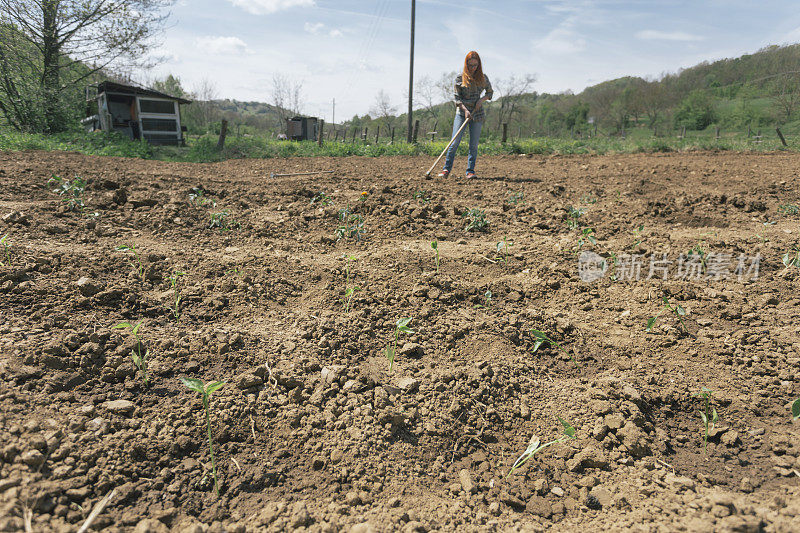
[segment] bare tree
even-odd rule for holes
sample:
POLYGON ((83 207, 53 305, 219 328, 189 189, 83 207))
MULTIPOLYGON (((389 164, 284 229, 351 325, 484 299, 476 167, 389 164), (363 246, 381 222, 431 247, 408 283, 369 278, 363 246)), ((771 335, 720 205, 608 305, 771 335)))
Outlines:
POLYGON ((531 88, 536 81, 536 76, 531 74, 526 74, 520 77, 513 75, 505 79, 499 79, 492 82, 493 87, 495 94, 493 99, 500 104, 495 104, 494 107, 498 125, 510 122, 519 112, 525 95, 530 92, 531 88))
POLYGON ((39 129, 50 132, 64 129, 63 108, 65 94, 76 92, 78 84, 104 68, 118 68, 133 64, 144 65, 153 60, 148 54, 166 19, 166 9, 174 0, 0 0, 0 109, 11 124, 18 128, 39 129), (32 107, 24 101, 36 98, 41 119, 30 125, 31 117, 25 114, 24 109, 32 107), (35 80, 33 95, 24 91, 35 80))
POLYGON ((272 104, 275 108, 281 122, 281 129, 285 129, 288 126, 286 120, 291 117, 300 114, 303 106, 302 86, 302 82, 295 81, 281 74, 274 74, 272 82, 271 93, 272 104))
POLYGON ((195 103, 193 104, 198 112, 198 121, 205 129, 218 118, 219 110, 215 102, 219 97, 217 86, 211 79, 204 76, 194 88, 195 103))
POLYGON ((786 122, 790 120, 797 110, 800 105, 800 76, 796 73, 785 73, 777 76, 770 86, 770 97, 778 111, 778 117, 781 122, 786 122))
POLYGON ((375 103, 370 109, 370 114, 382 123, 385 127, 390 129, 395 120, 398 107, 393 105, 389 96, 384 90, 380 90, 376 96, 375 103))

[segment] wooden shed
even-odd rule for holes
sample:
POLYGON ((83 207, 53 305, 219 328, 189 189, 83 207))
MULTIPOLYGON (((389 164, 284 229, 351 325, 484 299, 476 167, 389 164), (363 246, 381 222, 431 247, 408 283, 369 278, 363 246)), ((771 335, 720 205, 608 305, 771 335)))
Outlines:
POLYGON ((287 119, 287 135, 290 140, 316 140, 318 132, 318 118, 312 117, 295 116, 291 118, 287 119))
POLYGON ((81 121, 88 131, 118 131, 133 139, 143 139, 152 144, 163 144, 178 145, 184 143, 183 133, 186 128, 181 126, 180 104, 191 104, 190 100, 173 96, 153 90, 109 81, 105 81, 96 85, 87 87, 87 117, 81 121))

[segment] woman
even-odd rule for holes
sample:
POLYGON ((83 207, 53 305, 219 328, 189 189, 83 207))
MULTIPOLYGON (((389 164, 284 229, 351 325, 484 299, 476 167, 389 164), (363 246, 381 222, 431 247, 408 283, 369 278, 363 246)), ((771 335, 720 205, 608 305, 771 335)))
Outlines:
POLYGON ((480 58, 477 52, 471 50, 466 56, 462 74, 456 76, 454 97, 457 111, 454 121, 452 135, 456 137, 447 153, 443 170, 438 176, 447 177, 451 171, 457 149, 464 131, 459 132, 465 120, 469 122, 468 128, 470 133, 469 147, 468 166, 466 173, 466 178, 474 178, 478 144, 483 120, 485 116, 482 104, 493 97, 493 91, 488 78, 483 72, 480 58), (484 97, 480 95, 485 92, 484 97))

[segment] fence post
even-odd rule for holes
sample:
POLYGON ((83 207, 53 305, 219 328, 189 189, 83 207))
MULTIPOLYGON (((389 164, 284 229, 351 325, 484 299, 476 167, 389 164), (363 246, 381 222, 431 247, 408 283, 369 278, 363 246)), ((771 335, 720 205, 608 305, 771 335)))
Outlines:
POLYGON ((780 127, 776 127, 776 131, 784 147, 788 147, 787 141, 779 128, 780 127))
POLYGON ((720 138, 720 129, 717 125, 715 132, 716 136, 716 140, 719 140, 720 138))
POLYGON ((221 128, 218 142, 217 146, 217 150, 223 150, 225 142, 227 133, 228 122, 225 118, 221 122, 221 128))
POLYGON ((320 120, 319 123, 318 142, 318 146, 322 146, 323 144, 324 123, 324 120, 320 120))
POLYGON ((362 139, 365 144, 366 144, 368 136, 368 127, 364 127, 364 129, 362 135, 362 139))
POLYGON ((417 143, 417 140, 419 128, 419 119, 415 120, 413 132, 412 142, 415 144, 417 143))
POLYGON ((502 126, 502 137, 501 141, 502 143, 506 143, 507 139, 507 123, 503 123, 502 126))
POLYGON ((395 129, 393 126, 391 129, 391 139, 390 144, 393 144, 395 135, 395 129))
POLYGON ((352 139, 351 143, 355 143, 356 136, 358 131, 358 127, 354 127, 352 139))
POLYGON ((375 144, 378 144, 379 140, 380 126, 378 125, 376 129, 375 144))

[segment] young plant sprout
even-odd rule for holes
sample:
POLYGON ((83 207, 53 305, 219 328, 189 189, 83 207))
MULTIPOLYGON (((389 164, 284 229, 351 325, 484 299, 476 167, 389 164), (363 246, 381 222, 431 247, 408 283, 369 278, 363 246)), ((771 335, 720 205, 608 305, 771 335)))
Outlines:
POLYGON ((534 353, 540 348, 542 344, 546 343, 555 348, 561 351, 568 356, 573 363, 578 367, 578 364, 573 354, 570 353, 557 342, 551 339, 543 332, 535 329, 531 329, 531 333, 536 339, 533 346, 532 353, 534 353))
POLYGON ((217 496, 218 498, 220 494, 219 487, 217 478, 215 461, 213 447, 212 434, 209 411, 209 405, 212 393, 221 388, 226 383, 215 381, 205 384, 202 380, 194 378, 186 378, 180 377, 181 382, 188 388, 195 391, 201 395, 206 418, 209 449, 211 460, 214 483, 217 496))
POLYGON ((386 347, 385 351, 385 355, 389 362, 389 372, 391 372, 396 354, 398 340, 400 333, 412 334, 415 332, 407 326, 413 318, 409 317, 407 318, 401 318, 397 320, 395 329, 393 343, 386 347))
POLYGON ((508 264, 508 252, 509 246, 514 244, 507 241, 507 236, 504 236, 502 241, 501 241, 496 244, 496 259, 501 261, 505 264, 508 264))
POLYGON ((536 453, 547 447, 565 442, 571 439, 576 439, 576 429, 561 417, 557 417, 564 429, 563 436, 556 439, 550 442, 540 445, 540 440, 534 435, 531 439, 527 448, 514 463, 505 478, 510 477, 516 470, 527 462, 536 453))
POLYGON ((136 244, 134 243, 118 245, 116 250, 128 252, 127 253, 130 264, 136 269, 138 275, 143 282, 145 281, 145 274, 140 255, 137 251, 136 244))
POLYGON ((583 228, 575 249, 575 253, 578 253, 580 250, 587 242, 593 244, 591 245, 596 245, 597 241, 594 235, 595 232, 593 228, 583 228))
POLYGON ((412 198, 417 200, 424 204, 429 203, 431 199, 430 195, 428 191, 422 189, 418 189, 412 194, 412 198))
POLYGON ((492 297, 492 293, 490 289, 487 289, 483 296, 484 300, 484 304, 476 304, 472 307, 475 309, 485 308, 489 308, 491 305, 492 297))
POLYGON ((210 204, 212 208, 216 207, 216 202, 212 200, 205 197, 205 190, 201 187, 193 187, 189 194, 190 201, 196 206, 200 207, 204 207, 210 204))
POLYGON ((317 203, 323 206, 327 206, 333 204, 333 199, 324 192, 320 191, 311 199, 310 204, 312 205, 317 203))
POLYGON ((352 212, 349 206, 348 206, 339 210, 338 216, 340 223, 335 232, 337 240, 341 240, 343 238, 353 238, 357 241, 360 241, 364 232, 364 221, 362 216, 352 212))
POLYGON ((685 309, 679 304, 671 305, 667 297, 663 295, 662 299, 663 305, 656 316, 652 317, 647 320, 647 326, 646 331, 650 333, 657 319, 665 309, 674 314, 679 321, 680 325, 683 327, 684 331, 688 333, 688 330, 684 322, 682 317, 686 315, 685 309))
POLYGON ((800 269, 800 248, 797 247, 793 247, 782 256, 782 262, 787 269, 792 266, 800 269))
POLYGON ((524 203, 524 192, 520 191, 509 196, 506 201, 510 205, 516 205, 524 203))
POLYGON ((434 250, 435 254, 435 261, 436 271, 437 275, 439 273, 439 269, 440 259, 438 248, 438 240, 435 240, 430 243, 431 248, 434 250))
POLYGON ((229 231, 235 228, 239 228, 241 225, 239 222, 234 220, 231 211, 226 208, 222 211, 210 214, 210 220, 209 229, 215 228, 219 228, 220 231, 229 231))
POLYGON ((633 230, 633 232, 636 238, 636 241, 630 246, 631 250, 636 248, 641 244, 643 240, 642 236, 642 232, 644 228, 644 224, 640 224, 638 227, 633 230))
POLYGON ((8 242, 8 234, 5 234, 0 240, 0 244, 2 247, 2 256, 5 260, 0 260, 0 267, 5 267, 6 265, 11 266, 10 253, 10 245, 8 242))
POLYGON ((700 414, 701 419, 704 425, 704 454, 707 454, 707 446, 710 427, 712 430, 718 419, 718 415, 716 409, 710 405, 710 402, 713 391, 703 386, 701 390, 694 394, 693 397, 698 397, 703 399, 703 409, 700 414))
POLYGON ((350 271, 351 262, 353 262, 357 259, 351 255, 346 255, 345 258, 346 263, 345 268, 346 279, 344 288, 345 290, 344 296, 341 301, 343 306, 343 310, 345 313, 349 312, 355 292, 360 290, 360 288, 356 286, 350 287, 349 284, 351 269, 350 271))
POLYGON ((707 263, 708 255, 706 251, 702 247, 699 243, 687 252, 687 259, 694 257, 692 256, 698 257, 699 262, 701 266, 700 271, 701 273, 705 273, 707 270, 707 263))
POLYGON ((793 419, 797 420, 800 419, 800 398, 798 398, 792 403, 791 408, 791 414, 792 412, 793 419))
POLYGON ((576 229, 580 227, 579 218, 585 213, 585 209, 575 208, 569 205, 567 208, 566 220, 566 224, 569 229, 576 229))
POLYGON ((180 278, 186 274, 183 272, 175 271, 169 278, 170 283, 173 291, 173 306, 172 310, 176 321, 179 320, 180 313, 179 308, 182 298, 180 294, 179 282, 180 278))
POLYGON ((47 182, 48 186, 53 183, 57 184, 57 188, 51 190, 62 197, 62 201, 67 206, 67 210, 72 211, 81 211, 85 208, 84 197, 84 191, 87 184, 85 180, 77 176, 71 181, 65 178, 54 175, 47 182))
POLYGON ((487 231, 490 223, 486 219, 484 211, 473 207, 462 214, 462 218, 466 218, 467 222, 465 226, 465 231, 487 231))
POLYGON ((134 325, 128 322, 122 322, 112 327, 112 329, 130 329, 136 340, 136 348, 131 351, 131 359, 137 369, 142 373, 143 379, 146 385, 149 385, 149 380, 147 370, 147 361, 149 357, 149 350, 145 350, 144 354, 142 354, 142 345, 138 332, 143 320, 141 320, 134 325))
POLYGON ((795 215, 800 213, 800 209, 797 205, 791 204, 783 204, 778 207, 778 213, 787 216, 795 215))

